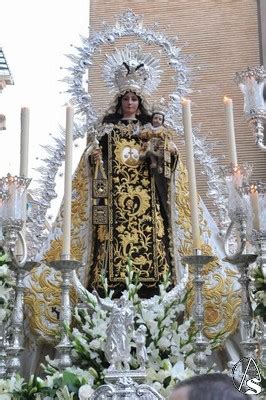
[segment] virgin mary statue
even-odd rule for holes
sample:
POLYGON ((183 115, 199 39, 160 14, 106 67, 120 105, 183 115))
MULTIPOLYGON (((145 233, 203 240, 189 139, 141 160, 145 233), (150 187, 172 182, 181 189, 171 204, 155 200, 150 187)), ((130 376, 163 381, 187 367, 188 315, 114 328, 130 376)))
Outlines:
MULTIPOLYGON (((84 166, 86 170, 86 183, 88 192, 90 235, 86 242, 87 268, 85 279, 87 288, 101 290, 104 281, 107 280, 108 286, 118 294, 126 287, 124 285, 128 263, 133 269, 142 285, 140 295, 150 297, 157 292, 158 286, 165 274, 169 274, 173 284, 178 278, 175 262, 171 226, 171 211, 170 202, 172 181, 178 158, 177 149, 172 139, 172 132, 165 127, 161 127, 161 139, 158 145, 163 163, 163 169, 151 168, 150 157, 140 157, 147 142, 142 139, 142 131, 147 131, 152 115, 148 99, 160 82, 159 75, 159 62, 150 54, 143 54, 140 48, 125 48, 107 57, 103 70, 108 86, 115 94, 112 104, 94 133, 94 141, 90 140, 74 179, 74 201, 77 196, 75 182, 84 166)), ((73 233, 72 244, 81 235, 80 227, 75 227, 76 221, 82 220, 82 209, 73 207, 72 211, 73 225, 73 233)), ((56 244, 58 250, 58 243, 52 241, 49 249, 44 258, 50 261, 56 244)), ((164 114, 159 105, 157 109, 153 108, 153 114, 164 114)))

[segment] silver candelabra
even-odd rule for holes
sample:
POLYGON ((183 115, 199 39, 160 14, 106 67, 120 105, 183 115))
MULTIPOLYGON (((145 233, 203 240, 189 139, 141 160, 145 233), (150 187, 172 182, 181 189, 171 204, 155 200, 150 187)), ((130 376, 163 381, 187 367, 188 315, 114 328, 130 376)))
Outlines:
POLYGON ((264 143, 264 126, 266 119, 266 103, 264 97, 264 90, 266 79, 266 72, 263 66, 252 68, 247 68, 247 70, 236 73, 235 81, 239 86, 244 96, 244 112, 248 121, 251 126, 256 138, 256 143, 262 150, 266 151, 266 146, 264 143))
MULTIPOLYGON (((261 224, 261 208, 259 202, 258 185, 248 182, 249 176, 246 176, 236 183, 234 177, 234 172, 227 169, 227 180, 231 180, 231 185, 228 186, 229 190, 229 215, 231 222, 225 235, 224 248, 226 256, 225 261, 237 266, 240 275, 239 280, 241 288, 241 304, 240 319, 241 317, 242 339, 241 344, 246 357, 256 358, 258 353, 257 350, 260 349, 260 361, 265 363, 265 333, 260 337, 252 332, 252 324, 254 320, 254 314, 252 309, 250 296, 252 288, 250 287, 251 277, 251 266, 257 259, 257 264, 261 267, 262 271, 265 271, 266 254, 265 233, 261 224), (257 202, 254 207, 254 197, 257 202), (250 248, 252 253, 247 254, 250 248), (253 208, 251 206, 253 201, 253 208)), ((260 190, 261 194, 264 191, 260 190)))
POLYGON ((215 259, 213 256, 201 255, 201 251, 195 248, 193 256, 186 256, 182 258, 182 262, 192 265, 194 268, 194 277, 193 281, 195 294, 194 299, 194 305, 193 316, 195 320, 195 324, 197 329, 196 339, 194 349, 195 347, 195 351, 194 362, 196 366, 196 373, 201 374, 199 373, 205 372, 207 365, 207 358, 206 351, 208 344, 208 342, 203 332, 204 328, 204 308, 202 288, 204 281, 202 273, 204 266, 209 263, 215 259))
POLYGON ((21 365, 20 357, 23 350, 23 332, 24 310, 24 284, 23 282, 25 271, 35 267, 37 263, 27 261, 27 248, 24 234, 23 233, 23 227, 26 217, 26 190, 31 180, 24 177, 12 176, 9 174, 5 177, 0 179, 0 198, 1 202, 0 213, 0 219, 2 230, 2 245, 11 260, 10 265, 15 274, 16 280, 14 305, 11 317, 10 325, 7 332, 3 325, 1 327, 1 364, 0 373, 3 378, 7 374, 10 376, 20 371, 21 365), (4 346, 8 350, 6 355, 4 346), (9 337, 8 342, 5 336, 9 337))
POLYGON ((61 339, 59 343, 56 347, 57 351, 56 360, 57 358, 58 366, 59 370, 63 370, 67 367, 73 366, 72 365, 71 353, 72 347, 68 334, 66 330, 70 327, 72 319, 72 308, 70 299, 71 277, 73 271, 81 267, 81 263, 77 261, 70 259, 70 256, 66 255, 67 256, 62 256, 61 260, 50 262, 50 266, 57 270, 61 272, 62 276, 61 293, 60 323, 60 329, 61 339))

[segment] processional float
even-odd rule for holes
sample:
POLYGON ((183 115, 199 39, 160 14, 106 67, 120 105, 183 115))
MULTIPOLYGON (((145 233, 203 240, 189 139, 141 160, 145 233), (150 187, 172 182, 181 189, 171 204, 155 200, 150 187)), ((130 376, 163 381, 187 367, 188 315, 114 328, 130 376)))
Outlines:
MULTIPOLYGON (((39 192, 26 191, 30 183, 27 171, 22 165, 19 177, 8 175, 0 180, 0 217, 2 229, 2 244, 10 259, 10 265, 16 275, 15 302, 9 323, 1 323, 0 352, 0 376, 4 378, 21 370, 20 356, 23 350, 23 335, 24 311, 28 309, 28 318, 31 331, 37 338, 51 343, 60 325, 61 337, 56 347, 58 366, 60 371, 72 365, 71 352, 72 346, 64 326, 71 326, 73 301, 82 301, 88 295, 92 302, 101 304, 110 313, 109 332, 116 327, 116 313, 124 313, 130 322, 123 326, 126 337, 131 335, 134 318, 132 304, 128 300, 103 302, 96 294, 88 293, 82 283, 82 273, 78 278, 77 269, 82 270, 83 258, 79 256, 78 261, 71 259, 70 251, 71 199, 71 161, 72 131, 75 140, 91 132, 88 138, 88 148, 98 141, 95 133, 101 116, 95 110, 84 80, 93 61, 94 54, 105 44, 111 47, 122 38, 135 37, 137 43, 130 44, 132 51, 138 47, 140 39, 147 47, 158 48, 166 58, 175 78, 175 89, 168 97, 166 118, 170 126, 181 140, 185 132, 192 220, 189 228, 192 232, 192 245, 188 253, 184 250, 178 255, 182 265, 191 265, 190 278, 186 272, 169 295, 167 299, 184 294, 188 285, 193 288, 193 297, 190 306, 197 330, 194 346, 195 373, 205 372, 208 365, 207 350, 209 340, 218 333, 224 336, 225 346, 236 329, 238 321, 230 312, 234 311, 240 319, 241 331, 241 357, 252 358, 266 368, 266 337, 265 316, 256 320, 257 326, 255 333, 252 328, 255 321, 251 306, 251 274, 255 261, 266 279, 265 255, 266 251, 265 183, 251 181, 249 168, 237 164, 233 130, 232 104, 230 99, 225 99, 227 128, 230 143, 231 165, 227 168, 219 169, 207 146, 201 138, 197 129, 191 127, 190 102, 185 99, 191 92, 188 86, 188 71, 174 40, 168 38, 155 28, 144 27, 142 19, 129 10, 121 15, 114 26, 105 26, 103 31, 82 39, 82 46, 78 47, 76 55, 70 55, 72 66, 68 68, 69 75, 66 79, 71 105, 67 110, 66 130, 59 138, 55 138, 55 146, 46 145, 48 155, 39 171, 42 175, 39 192), (208 178, 209 195, 217 206, 218 216, 216 233, 221 234, 217 244, 212 234, 210 241, 215 251, 202 251, 199 241, 200 234, 198 213, 207 221, 212 219, 201 203, 198 209, 194 172, 193 156, 200 161, 208 178), (55 228, 53 240, 59 237, 63 245, 53 249, 54 262, 47 257, 45 266, 42 257, 48 250, 51 239, 45 227, 46 214, 55 195, 55 177, 64 159, 66 160, 65 179, 64 217, 61 217, 61 226, 55 228), (232 289, 230 293, 231 303, 216 290, 217 280, 222 286, 222 290, 232 289), (219 296, 220 306, 210 298, 213 293, 219 296), (218 307, 216 322, 211 319, 212 312, 218 307), (56 311, 60 312, 60 324, 52 313, 56 311), (211 274, 211 268, 216 268, 216 279, 211 274), (211 264, 207 274, 203 267, 211 264), (73 127, 73 109, 75 113, 75 122, 73 127), (48 286, 51 290, 45 300, 48 286), (247 251, 247 241, 252 252, 247 251), (26 203, 28 203, 28 213, 26 217, 26 203), (227 282, 227 272, 231 277, 227 282)), ((83 398, 141 398, 146 393, 153 399, 163 398, 155 389, 145 383, 145 328, 140 335, 135 334, 136 342, 143 351, 139 356, 141 365, 139 370, 131 370, 128 364, 121 364, 118 355, 112 366, 111 360, 114 355, 109 348, 104 350, 111 367, 107 369, 105 383, 92 393, 85 393, 83 398)), ((265 85, 265 72, 262 66, 236 74, 236 81, 245 95, 245 112, 249 120, 255 127, 257 142, 261 150, 266 150, 263 141, 263 124, 266 118, 265 103, 263 99, 263 89, 265 85)), ((23 112, 22 131, 27 130, 27 110, 23 112)), ((232 355, 231 367, 238 361, 228 345, 228 354, 232 355)), ((177 230, 176 235, 182 236, 175 240, 186 240, 184 231, 177 230)), ((130 352, 130 343, 126 343, 126 350, 130 352)), ((24 131, 24 142, 27 135, 24 131)))

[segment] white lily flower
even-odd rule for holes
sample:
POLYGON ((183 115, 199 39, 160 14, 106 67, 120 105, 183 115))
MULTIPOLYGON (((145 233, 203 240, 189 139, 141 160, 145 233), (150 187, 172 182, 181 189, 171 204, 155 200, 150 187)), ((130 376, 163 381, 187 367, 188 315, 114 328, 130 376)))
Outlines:
POLYGON ((5 394, 0 394, 0 400, 12 400, 12 395, 7 393, 3 393, 5 394))
POLYGON ((157 374, 157 375, 159 382, 162 382, 162 384, 164 380, 169 376, 171 376, 171 371, 167 370, 164 370, 160 369, 157 374))
POLYGON ((165 370, 170 371, 172 370, 172 366, 169 360, 167 359, 166 359, 162 360, 162 362, 161 367, 165 370))
POLYGON ((182 352, 189 353, 192 349, 193 351, 193 345, 190 343, 187 344, 182 347, 182 352))
POLYGON ((15 391, 20 391, 22 388, 23 383, 25 382, 24 378, 22 378, 18 376, 14 376, 10 378, 10 390, 12 393, 15 389, 15 391))
POLYGON ((194 362, 194 354, 190 354, 186 359, 186 364, 189 369, 194 370, 195 370, 196 366, 194 362))
POLYGON ((263 304, 265 308, 266 306, 266 292, 262 290, 258 291, 257 291, 255 295, 255 297, 258 302, 263 304))
POLYGON ((155 370, 153 370, 155 369, 150 367, 146 369, 147 379, 148 381, 153 382, 157 379, 157 374, 155 370))
POLYGON ((79 389, 78 395, 80 400, 88 400, 93 393, 94 391, 90 385, 86 384, 82 386, 79 389))
POLYGON ((153 382, 153 388, 159 393, 160 393, 163 386, 162 385, 160 382, 156 381, 157 382, 153 382))
POLYGON ((5 287, 1 281, 0 282, 0 298, 1 298, 5 301, 3 302, 8 302, 8 301, 10 297, 10 291, 12 291, 12 288, 5 287))
POLYGON ((96 349, 101 349, 102 347, 102 343, 99 339, 95 339, 91 341, 89 345, 91 349, 98 350, 96 349))
POLYGON ((10 380, 8 380, 0 379, 0 394, 4 393, 8 393, 10 390, 10 380))
POLYGON ((166 337, 164 336, 160 338, 158 342, 159 349, 160 347, 163 351, 164 350, 170 347, 171 343, 169 339, 166 337))
POLYGON ((5 317, 6 319, 7 314, 7 310, 3 308, 0 308, 0 322, 4 321, 5 317))
POLYGON ((181 380, 181 378, 179 377, 183 376, 185 368, 184 367, 184 362, 180 360, 181 361, 177 361, 175 365, 173 366, 172 371, 172 377, 181 380))
POLYGON ((10 272, 9 268, 8 268, 7 264, 2 264, 4 265, 0 266, 0 278, 5 278, 9 276, 10 272))

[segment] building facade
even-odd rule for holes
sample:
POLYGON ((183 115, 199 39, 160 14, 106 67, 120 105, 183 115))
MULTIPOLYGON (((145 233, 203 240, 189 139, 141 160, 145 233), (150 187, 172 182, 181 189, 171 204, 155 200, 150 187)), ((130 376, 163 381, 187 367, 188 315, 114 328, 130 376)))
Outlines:
MULTIPOLYGON (((236 72, 244 70, 249 66, 253 67, 261 65, 265 56, 265 27, 264 23, 266 12, 265 2, 253 0, 192 0, 188 1, 164 0, 129 1, 121 0, 90 0, 90 26, 92 31, 100 31, 103 22, 114 24, 116 16, 128 9, 139 15, 143 15, 145 24, 150 25, 157 21, 159 30, 163 31, 167 36, 177 38, 177 45, 182 47, 182 54, 189 57, 187 64, 191 70, 191 87, 194 92, 190 97, 192 101, 193 119, 193 126, 200 126, 200 135, 205 136, 208 143, 215 144, 212 153, 219 160, 219 164, 229 164, 223 100, 224 95, 233 98, 236 142, 239 164, 247 162, 253 165, 253 179, 266 181, 265 154, 256 145, 252 132, 245 119, 243 111, 243 95, 233 80, 236 72)), ((90 75, 90 90, 98 107, 104 108, 107 104, 107 92, 102 80, 99 68, 90 75)), ((206 178, 202 173, 202 167, 196 163, 198 189, 208 206, 213 207, 210 199, 206 198, 206 178)), ((165 96, 171 92, 171 80, 168 73, 161 83, 159 90, 161 96, 165 96)), ((95 62, 100 64, 105 51, 103 47, 102 54, 95 55, 95 62)), ((184 145, 177 141, 183 159, 185 159, 184 145)))
MULTIPOLYGON (((13 81, 7 62, 2 48, 0 46, 0 94, 6 86, 7 85, 13 84, 13 81)), ((0 130, 5 130, 6 128, 6 117, 5 115, 0 113, 0 130)))

